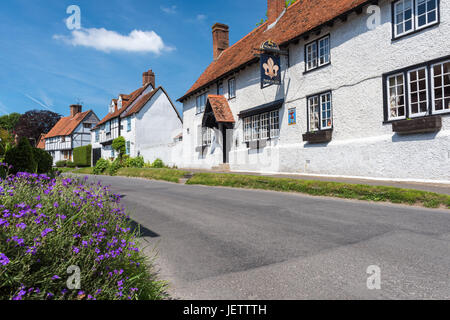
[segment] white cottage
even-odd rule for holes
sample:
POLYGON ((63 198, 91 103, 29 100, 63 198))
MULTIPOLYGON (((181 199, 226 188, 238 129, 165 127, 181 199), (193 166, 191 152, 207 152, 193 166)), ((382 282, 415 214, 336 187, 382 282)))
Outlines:
POLYGON ((59 161, 65 160, 68 161, 73 161, 73 149, 79 147, 89 145, 91 142, 91 129, 96 126, 99 120, 95 113, 91 110, 82 113, 82 105, 72 105, 70 108, 70 116, 68 117, 61 118, 45 137, 45 150, 48 151, 53 158, 54 166, 58 160, 59 161))
POLYGON ((145 161, 152 162, 158 158, 163 160, 168 165, 178 165, 181 158, 182 143, 174 140, 182 131, 182 119, 164 88, 155 86, 155 75, 151 69, 143 74, 143 86, 129 95, 120 94, 118 99, 113 99, 109 107, 108 113, 93 130, 92 140, 93 150, 93 164, 97 162, 99 158, 114 159, 117 155, 112 148, 112 141, 121 135, 126 139, 126 154, 132 157, 143 156, 145 161))
POLYGON ((450 39, 450 2, 435 0, 384 0, 376 1, 354 0, 332 0, 298 1, 286 9, 283 0, 268 0, 268 20, 229 48, 228 26, 220 24, 213 25, 213 44, 214 60, 186 94, 178 100, 183 103, 184 130, 183 135, 183 166, 208 169, 219 166, 238 171, 275 172, 424 181, 450 181, 450 50, 447 44, 450 39), (280 84, 261 85, 261 69, 264 77, 281 74, 280 84), (266 60, 267 56, 273 57, 272 63, 266 60), (265 43, 264 50, 257 50, 265 43))

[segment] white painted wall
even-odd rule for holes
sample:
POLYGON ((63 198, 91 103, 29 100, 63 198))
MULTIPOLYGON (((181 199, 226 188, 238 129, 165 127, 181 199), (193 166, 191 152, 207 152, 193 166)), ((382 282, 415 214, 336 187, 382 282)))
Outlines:
MULTIPOLYGON (((173 140, 182 130, 182 123, 163 90, 159 90, 135 116, 133 124, 134 146, 132 144, 132 151, 135 155, 139 154, 144 157, 144 160, 152 162, 158 158, 162 159, 167 165, 179 165, 179 157, 174 158, 172 157, 180 152, 173 149, 174 145, 173 140)), ((133 137, 129 138, 133 141, 133 137)))
MULTIPOLYGON (((383 98, 382 75, 395 70, 449 55, 450 50, 447 44, 450 39, 450 2, 441 1, 441 24, 392 42, 391 19, 391 1, 383 0, 380 4, 383 24, 374 30, 369 30, 366 25, 368 14, 351 14, 347 22, 338 22, 331 28, 324 28, 318 38, 331 33, 331 65, 304 75, 304 44, 311 42, 314 38, 290 46, 290 68, 287 68, 287 60, 282 58, 282 71, 283 85, 260 89, 259 63, 247 68, 236 75, 237 97, 229 102, 236 121, 230 158, 230 169, 265 172, 280 172, 422 180, 450 180, 450 115, 443 115, 443 129, 437 134, 421 134, 402 137, 392 133, 392 124, 383 124, 383 98), (285 104, 280 111, 280 137, 271 141, 269 146, 259 151, 247 149, 243 142, 243 125, 236 115, 242 111, 285 97, 285 104), (333 140, 327 145, 311 145, 302 142, 302 134, 307 131, 307 106, 306 97, 327 90, 332 90, 334 121, 333 140), (288 108, 297 108, 297 125, 288 126, 288 108)), ((196 150, 196 132, 203 115, 196 115, 194 96, 184 102, 184 118, 183 167, 208 168, 218 165, 222 161, 221 148, 217 148, 214 154, 209 153, 203 157, 196 150)), ((208 94, 216 94, 216 88, 212 86, 208 94)), ((225 80, 224 87, 227 97, 227 84, 225 80)))

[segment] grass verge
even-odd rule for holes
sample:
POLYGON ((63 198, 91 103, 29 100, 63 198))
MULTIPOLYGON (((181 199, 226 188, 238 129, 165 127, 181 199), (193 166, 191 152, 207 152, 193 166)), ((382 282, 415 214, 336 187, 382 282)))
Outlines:
POLYGON ((303 193, 315 196, 324 196, 380 202, 388 202, 400 204, 419 205, 430 208, 434 208, 445 207, 450 209, 450 196, 446 195, 423 191, 383 186, 374 186, 331 182, 315 181, 257 176, 252 176, 231 174, 197 173, 186 183, 192 185, 222 186, 227 187, 268 190, 288 192, 296 192, 303 193))
POLYGON ((117 176, 133 177, 137 177, 144 178, 154 180, 163 180, 165 181, 179 183, 180 179, 184 177, 187 172, 181 170, 169 169, 163 169, 145 168, 139 169, 141 168, 123 168, 117 171, 117 176))

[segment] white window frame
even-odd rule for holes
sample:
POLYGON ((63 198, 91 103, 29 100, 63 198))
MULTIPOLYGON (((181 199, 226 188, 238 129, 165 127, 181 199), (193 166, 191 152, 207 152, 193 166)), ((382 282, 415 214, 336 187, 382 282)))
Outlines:
MULTIPOLYGON (((449 95, 446 99, 445 93, 445 87, 446 89, 444 78, 446 76, 450 77, 450 73, 444 74, 443 66, 446 64, 450 64, 450 60, 447 60, 431 65, 431 79, 432 101, 432 110, 433 114, 441 114, 450 112, 450 104, 448 108, 445 108, 445 100, 450 99, 449 95), (434 70, 437 65, 441 68, 441 74, 438 76, 440 77, 442 82, 441 85, 440 90, 442 90, 442 97, 438 99, 442 100, 443 109, 441 110, 436 110, 436 93, 435 78, 436 78, 434 70)), ((450 85, 446 86, 450 89, 450 85)))
POLYGON ((393 4, 394 16, 394 33, 395 37, 406 35, 415 31, 415 5, 414 0, 413 0, 402 0, 398 1, 393 4), (410 1, 411 3, 411 11, 412 9, 411 18, 411 29, 408 31, 404 31, 405 29, 405 2, 409 2, 410 1), (397 27, 400 23, 398 21, 398 16, 397 7, 401 4, 402 6, 402 10, 403 8, 402 15, 403 19, 401 23, 402 23, 403 27, 403 32, 399 33, 398 32, 397 27))
MULTIPOLYGON (((407 71, 408 91, 408 99, 409 117, 412 118, 422 117, 428 114, 429 112, 430 105, 429 98, 429 90, 428 67, 426 66, 422 66, 424 67, 421 67, 410 70, 407 71), (414 114, 412 112, 412 104, 411 77, 411 73, 416 72, 416 73, 420 70, 421 70, 423 69, 425 70, 426 98, 427 109, 425 112, 421 112, 414 114)), ((419 86, 414 94, 418 94, 419 90, 419 86)), ((418 99, 418 108, 420 111, 420 102, 418 99)))
POLYGON ((331 55, 330 40, 330 36, 328 35, 318 40, 318 44, 317 49, 318 47, 317 53, 318 65, 319 67, 325 65, 329 64, 331 60, 331 55), (327 44, 324 46, 327 50, 324 55, 321 55, 321 43, 326 40, 327 40, 327 44), (321 64, 321 59, 322 57, 326 57, 326 61, 322 63, 321 64))
MULTIPOLYGON (((432 22, 428 22, 428 14, 432 12, 434 10, 428 11, 426 11, 424 15, 425 15, 427 23, 421 26, 419 26, 419 18, 422 17, 418 15, 419 2, 422 0, 415 0, 415 11, 414 15, 415 19, 416 26, 415 24, 416 30, 420 30, 427 27, 435 24, 439 22, 439 0, 431 0, 435 2, 435 9, 434 9, 436 16, 436 20, 432 22)), ((428 9, 428 3, 430 0, 425 0, 425 5, 427 9, 426 10, 428 9)))
MULTIPOLYGON (((428 27, 439 23, 440 7, 440 0, 430 0, 435 2, 435 10, 436 19, 430 23, 428 20, 428 14, 434 10, 427 11, 422 15, 419 16, 418 11, 419 5, 419 1, 423 0, 400 0, 393 3, 393 22, 392 20, 394 38, 400 37, 419 31, 428 27), (411 2, 411 9, 412 11, 411 16, 411 20, 406 20, 411 22, 412 27, 409 31, 405 31, 405 27, 406 21, 404 20, 405 14, 404 15, 405 2, 411 2), (402 15, 403 19, 401 23, 398 20, 398 14, 397 9, 400 4, 402 7, 402 15), (424 15, 426 16, 427 23, 419 27, 419 18, 424 15), (397 29, 399 24, 403 24, 403 32, 399 33, 397 29)), ((429 0, 425 0, 425 6, 428 7, 428 2, 429 0)))
POLYGON ((248 142, 251 141, 252 137, 252 117, 247 117, 243 119, 244 129, 244 142, 248 142))
POLYGON ((204 112, 206 107, 207 94, 205 93, 202 94, 197 96, 196 99, 196 114, 200 114, 204 112))
POLYGON ((274 110, 276 111, 271 111, 270 114, 269 119, 270 117, 270 138, 275 138, 279 137, 280 133, 280 123, 279 110, 274 110))
POLYGON ((232 99, 236 98, 236 79, 233 77, 228 80, 228 95, 229 99, 232 99))
POLYGON ((316 132, 321 130, 320 115, 320 97, 317 95, 308 98, 308 124, 309 132, 316 132), (312 118, 312 113, 313 115, 312 108, 314 106, 314 109, 318 108, 317 117, 318 117, 317 122, 317 128, 312 128, 311 122, 312 118), (312 106, 311 101, 313 101, 314 105, 313 104, 312 106))
POLYGON ((333 104, 332 91, 325 92, 307 97, 308 123, 308 128, 309 132, 316 132, 324 130, 328 130, 333 128, 333 104), (310 101, 316 99, 319 105, 319 125, 318 129, 312 130, 311 125, 311 106, 310 101), (324 101, 323 98, 328 98, 329 95, 330 111, 330 117, 323 118, 324 111, 327 115, 328 111, 328 108, 323 108, 328 104, 328 100, 324 101), (323 119, 330 120, 330 125, 323 126, 323 119))
POLYGON ((264 113, 260 115, 260 138, 261 140, 270 138, 269 137, 269 128, 270 124, 269 113, 264 113))
POLYGON ((210 146, 212 143, 212 129, 211 129, 207 127, 202 127, 202 146, 210 146))
MULTIPOLYGON (((397 73, 386 78, 387 96, 388 101, 387 102, 388 121, 392 121, 397 120, 406 119, 406 107, 407 109, 406 100, 406 87, 407 81, 405 77, 404 73, 397 73), (397 83, 397 79, 400 75, 403 79, 403 101, 404 115, 402 116, 393 117, 391 113, 391 89, 390 80, 391 78, 395 78, 395 88, 397 99, 399 96, 397 90, 399 84, 397 83)), ((398 115, 398 110, 401 108, 397 106, 396 109, 398 115)))
POLYGON ((259 140, 260 138, 260 114, 259 114, 252 116, 252 140, 259 140))
POLYGON ((309 71, 317 68, 318 66, 318 57, 317 42, 315 41, 305 46, 307 47, 306 48, 306 71, 309 71))
POLYGON ((320 95, 320 107, 321 113, 322 115, 320 119, 321 125, 321 130, 325 130, 332 129, 333 127, 333 104, 331 91, 320 95), (329 119, 327 115, 326 119, 330 121, 330 125, 324 126, 322 125, 324 120, 323 113, 328 113, 328 107, 325 111, 324 108, 324 103, 323 98, 329 96, 329 100, 325 101, 325 104, 329 102, 330 106, 329 110, 330 114, 329 119))

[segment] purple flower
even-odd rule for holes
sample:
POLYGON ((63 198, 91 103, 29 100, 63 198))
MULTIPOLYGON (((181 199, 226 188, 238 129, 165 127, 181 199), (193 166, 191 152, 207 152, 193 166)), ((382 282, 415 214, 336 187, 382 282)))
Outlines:
POLYGON ((51 279, 53 280, 57 280, 61 279, 58 275, 54 275, 51 279))
POLYGON ((56 202, 52 205, 56 208, 60 207, 59 206, 58 202, 56 202))
POLYGON ((35 206, 35 207, 39 209, 42 208, 42 203, 41 205, 40 203, 35 206))
POLYGON ((5 254, 1 253, 0 254, 0 265, 5 266, 10 263, 10 260, 9 259, 5 254))
POLYGON ((42 230, 41 236, 42 238, 46 237, 48 233, 53 232, 54 230, 50 228, 45 229, 43 232, 42 230))
POLYGON ((80 252, 79 248, 75 247, 73 247, 73 251, 76 255, 77 254, 80 252))
POLYGON ((20 223, 16 225, 16 227, 22 229, 24 229, 28 226, 24 223, 20 223))

